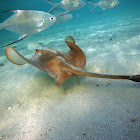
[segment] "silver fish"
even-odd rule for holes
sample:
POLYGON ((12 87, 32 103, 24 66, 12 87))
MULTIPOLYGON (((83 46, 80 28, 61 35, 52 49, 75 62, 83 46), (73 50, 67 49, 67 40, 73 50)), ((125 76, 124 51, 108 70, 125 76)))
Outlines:
POLYGON ((97 3, 96 3, 91 0, 87 0, 90 2, 93 4, 94 4, 94 6, 90 12, 90 13, 97 7, 95 6, 100 6, 98 7, 102 8, 102 11, 98 13, 98 14, 104 11, 104 10, 112 8, 116 6, 120 3, 118 0, 101 0, 97 3))
MULTIPOLYGON (((49 13, 41 11, 29 10, 14 10, 9 12, 13 12, 16 14, 14 14, 7 19, 2 23, 0 25, 0 30, 4 29, 20 34, 20 36, 18 40, 7 45, 10 45, 19 41, 30 35, 35 33, 40 32, 48 28, 52 25, 53 25, 56 20, 55 16, 49 13)), ((8 12, 10 11, 6 11, 4 12, 8 12)), ((4 47, 3 45, 2 47, 4 47)))
POLYGON ((50 0, 44 0, 48 2, 50 2, 48 3, 55 5, 48 11, 49 13, 52 12, 56 7, 60 7, 66 10, 67 10, 64 14, 68 13, 68 12, 76 10, 82 8, 84 5, 85 7, 85 2, 82 0, 62 0, 61 2, 57 3, 54 2, 50 0))
POLYGON ((72 14, 68 13, 64 15, 63 14, 65 13, 60 11, 55 11, 55 13, 53 14, 56 18, 57 25, 56 23, 55 27, 56 26, 61 23, 65 22, 71 19, 72 18, 73 18, 72 14), (62 16, 60 16, 61 14, 62 16))

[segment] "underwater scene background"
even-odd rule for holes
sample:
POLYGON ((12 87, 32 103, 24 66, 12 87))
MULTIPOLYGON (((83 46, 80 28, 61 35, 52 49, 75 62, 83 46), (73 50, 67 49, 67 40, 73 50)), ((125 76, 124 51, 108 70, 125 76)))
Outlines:
MULTIPOLYGON (((119 140, 140 140, 140 84, 138 83, 125 80, 121 80, 101 79, 89 77, 79 76, 80 84, 72 77, 67 80, 60 86, 56 86, 55 80, 46 73, 28 64, 20 66, 12 64, 7 58, 5 54, 6 47, 0 47, 0 140, 70 140, 119 140)), ((101 11, 101 8, 97 8, 90 13, 91 7, 86 0, 83 1, 87 4, 83 8, 70 12, 73 16, 72 19, 59 25, 29 36, 21 41, 11 45, 13 47, 24 56, 29 58, 35 54, 35 49, 45 49, 50 47, 61 52, 67 52, 69 49, 64 41, 67 36, 73 36, 77 44, 83 51, 86 55, 87 59, 85 70, 91 72, 107 74, 132 75, 140 74, 140 0, 120 0, 120 4, 99 14, 96 14, 101 11)), ((52 5, 43 0, 0 0, 0 12, 15 9, 49 11, 52 5)), ((4 30, 0 30, 0 46, 8 44, 18 39, 19 35, 13 32, 4 30)), ((1 23, 14 13, 8 12, 6 13, 0 13, 0 23, 1 23)), ((66 11, 59 7, 56 11, 66 11)), ((60 0, 52 0, 56 2, 60 2, 60 0)))

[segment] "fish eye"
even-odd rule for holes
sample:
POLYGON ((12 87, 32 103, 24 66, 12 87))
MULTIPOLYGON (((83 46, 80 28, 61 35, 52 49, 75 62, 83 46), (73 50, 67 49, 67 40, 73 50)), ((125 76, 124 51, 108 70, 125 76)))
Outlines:
POLYGON ((50 20, 54 20, 53 16, 52 18, 51 16, 50 20))

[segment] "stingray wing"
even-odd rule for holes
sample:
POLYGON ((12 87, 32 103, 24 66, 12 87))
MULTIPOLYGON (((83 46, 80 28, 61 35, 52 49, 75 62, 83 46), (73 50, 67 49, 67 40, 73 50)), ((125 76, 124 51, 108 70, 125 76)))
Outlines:
POLYGON ((39 60, 38 57, 34 56, 30 59, 28 59, 23 56, 19 53, 12 47, 10 47, 10 46, 6 48, 6 55, 9 61, 17 65, 23 65, 27 63, 28 63, 46 72, 43 66, 42 68, 42 65, 41 65, 39 60))
POLYGON ((56 79, 56 84, 57 86, 64 82, 66 80, 71 76, 71 73, 68 72, 64 70, 60 70, 62 71, 59 71, 58 77, 56 79))
POLYGON ((82 57, 85 61, 86 57, 84 53, 75 43, 75 41, 73 37, 72 36, 68 36, 65 40, 66 43, 70 49, 70 50, 72 53, 73 54, 78 57, 82 57))
POLYGON ((74 66, 78 68, 83 69, 85 67, 86 63, 86 56, 82 50, 75 44, 75 41, 72 36, 68 36, 65 40, 66 43, 70 49, 70 50, 67 54, 71 59, 74 66))
POLYGON ((15 64, 19 65, 23 65, 29 62, 28 61, 28 60, 19 53, 12 47, 7 47, 6 50, 6 55, 9 61, 15 64))
MULTIPOLYGON (((46 69, 45 68, 45 67, 40 61, 38 56, 36 55, 35 54, 32 58, 28 59, 23 56, 19 53, 12 47, 7 47, 6 50, 6 55, 9 61, 17 65, 23 65, 27 63, 28 63, 48 73, 46 69)), ((58 77, 56 79, 56 84, 59 85, 69 78, 72 74, 72 73, 66 71, 66 69, 62 67, 62 68, 58 73, 58 77)), ((37 49, 36 52, 38 51, 37 49)))

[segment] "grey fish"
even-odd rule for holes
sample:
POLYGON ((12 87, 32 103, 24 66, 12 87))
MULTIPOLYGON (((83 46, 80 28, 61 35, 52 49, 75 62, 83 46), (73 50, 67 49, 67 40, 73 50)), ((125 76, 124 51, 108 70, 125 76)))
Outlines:
POLYGON ((118 0, 101 0, 97 3, 96 3, 91 0, 87 0, 90 2, 93 4, 94 4, 94 6, 90 12, 90 13, 97 7, 95 6, 100 6, 98 7, 102 8, 102 11, 98 13, 98 14, 104 11, 104 10, 112 8, 116 6, 120 3, 118 0))
POLYGON ((59 11, 55 11, 55 13, 53 14, 56 18, 57 25, 56 23, 55 27, 56 26, 61 23, 65 22, 71 19, 72 18, 73 18, 72 14, 68 13, 64 15, 63 16, 64 12, 59 11), (61 16, 60 17, 60 15, 61 15, 61 16))
POLYGON ((55 5, 48 11, 49 13, 52 12, 56 7, 60 7, 66 10, 67 10, 64 14, 68 13, 68 12, 76 10, 82 8, 84 5, 85 7, 85 2, 82 0, 62 0, 61 2, 57 3, 54 2, 50 0, 44 0, 46 1, 53 5, 55 5))
MULTIPOLYGON (((49 13, 41 11, 29 10, 14 10, 9 12, 12 12, 16 13, 14 14, 7 19, 2 23, 0 25, 0 30, 4 29, 20 34, 20 36, 18 40, 7 45, 10 45, 19 41, 30 35, 35 33, 40 32, 48 28, 52 25, 53 25, 56 20, 55 16, 49 13)), ((10 11, 6 11, 4 12, 8 12, 10 11)), ((5 46, 7 46, 6 44, 5 46)), ((3 45, 2 47, 4 47, 3 45)))

